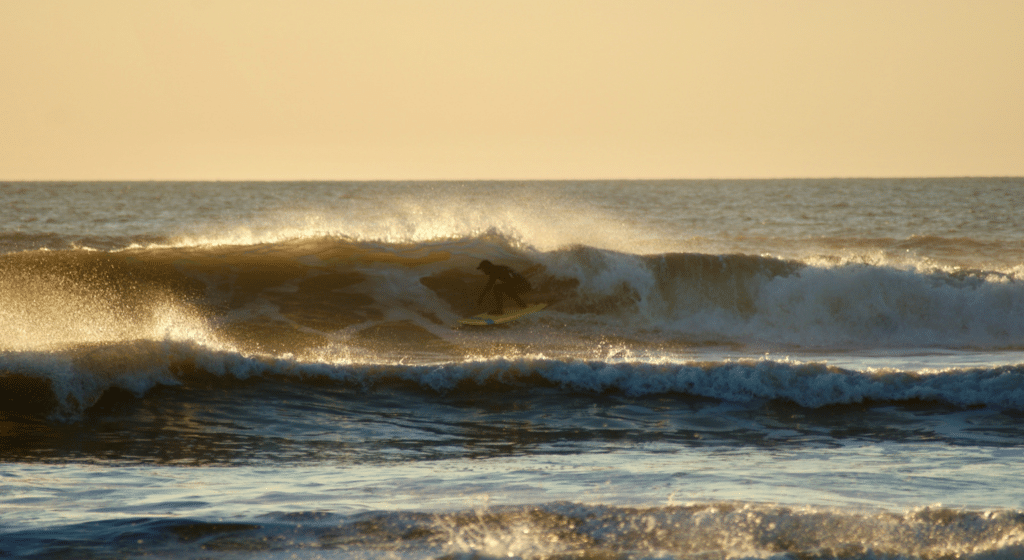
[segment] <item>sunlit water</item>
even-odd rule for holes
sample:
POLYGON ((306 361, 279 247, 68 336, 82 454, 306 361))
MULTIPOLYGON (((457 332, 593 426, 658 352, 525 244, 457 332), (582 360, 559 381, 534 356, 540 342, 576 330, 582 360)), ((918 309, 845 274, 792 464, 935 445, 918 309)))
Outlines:
POLYGON ((1024 188, 1020 179, 606 182, 602 183, 0 184, 0 385, 0 556, 40 558, 579 558, 1008 558, 1024 556, 1024 486, 1021 482, 1024 404, 1024 222, 1018 210, 1024 188), (457 318, 473 314, 484 279, 475 266, 483 258, 510 265, 530 278, 529 300, 550 303, 543 312, 494 328, 456 328, 457 318))

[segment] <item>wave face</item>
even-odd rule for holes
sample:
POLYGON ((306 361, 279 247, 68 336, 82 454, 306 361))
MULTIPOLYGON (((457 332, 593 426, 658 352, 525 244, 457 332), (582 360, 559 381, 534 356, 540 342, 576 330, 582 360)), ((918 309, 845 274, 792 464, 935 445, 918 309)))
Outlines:
POLYGON ((78 250, 20 252, 0 255, 0 295, 4 322, 15 327, 0 332, 0 349, 25 350, 133 340, 187 339, 212 345, 224 344, 250 352, 300 356, 338 342, 351 343, 385 329, 408 329, 403 339, 433 350, 445 343, 452 347, 438 353, 458 355, 459 342, 449 332, 456 319, 479 311, 474 302, 486 279, 474 269, 483 257, 508 264, 524 273, 535 287, 527 298, 549 303, 549 310, 532 327, 558 327, 567 337, 588 335, 629 336, 642 343, 681 340, 699 343, 837 348, 1020 348, 1024 339, 1024 282, 1013 273, 910 268, 849 263, 818 264, 767 257, 730 254, 671 253, 639 255, 581 246, 542 252, 524 247, 513 239, 493 234, 410 245, 322 237, 249 245, 137 248, 114 251, 78 250))

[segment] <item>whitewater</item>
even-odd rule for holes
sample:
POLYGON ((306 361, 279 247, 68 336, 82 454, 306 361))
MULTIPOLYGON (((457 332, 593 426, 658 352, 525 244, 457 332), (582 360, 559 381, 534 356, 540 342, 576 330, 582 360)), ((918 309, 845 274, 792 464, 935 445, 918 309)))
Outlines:
POLYGON ((156 558, 1014 558, 1024 555, 1024 455, 1024 220, 1019 215, 1024 179, 943 178, 738 181, 199 183, 1 183, 0 201, 0 556, 156 558), (542 312, 496 327, 458 327, 457 319, 482 311, 475 302, 487 279, 476 268, 482 258, 512 267, 530 280, 526 301, 548 303, 542 312))

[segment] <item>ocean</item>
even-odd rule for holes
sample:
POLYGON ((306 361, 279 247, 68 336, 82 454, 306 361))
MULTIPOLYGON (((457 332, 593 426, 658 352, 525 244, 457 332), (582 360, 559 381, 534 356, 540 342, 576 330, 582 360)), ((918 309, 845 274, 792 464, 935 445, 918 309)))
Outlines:
POLYGON ((1024 178, 940 178, 909 179, 448 182, 200 182, 0 183, 0 558, 61 559, 645 559, 1000 559, 1024 555, 1024 178), (475 302, 487 279, 476 267, 483 258, 513 268, 529 280, 527 303, 548 303, 548 308, 510 323, 484 327, 458 326, 457 320, 489 309, 475 302))

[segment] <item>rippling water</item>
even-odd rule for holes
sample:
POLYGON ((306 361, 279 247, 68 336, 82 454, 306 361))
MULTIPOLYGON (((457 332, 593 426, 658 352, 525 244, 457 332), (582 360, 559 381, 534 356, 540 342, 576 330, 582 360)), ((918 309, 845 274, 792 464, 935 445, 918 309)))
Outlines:
POLYGON ((1018 211, 1024 187, 1021 179, 452 183, 182 183, 0 184, 0 556, 43 558, 109 557, 204 558, 649 558, 1009 558, 1024 555, 1024 486, 1020 483, 1024 406, 1024 221, 1018 211), (473 314, 485 279, 475 267, 484 258, 519 269, 534 287, 525 299, 550 304, 545 310, 505 326, 456 328, 457 318, 473 314))

